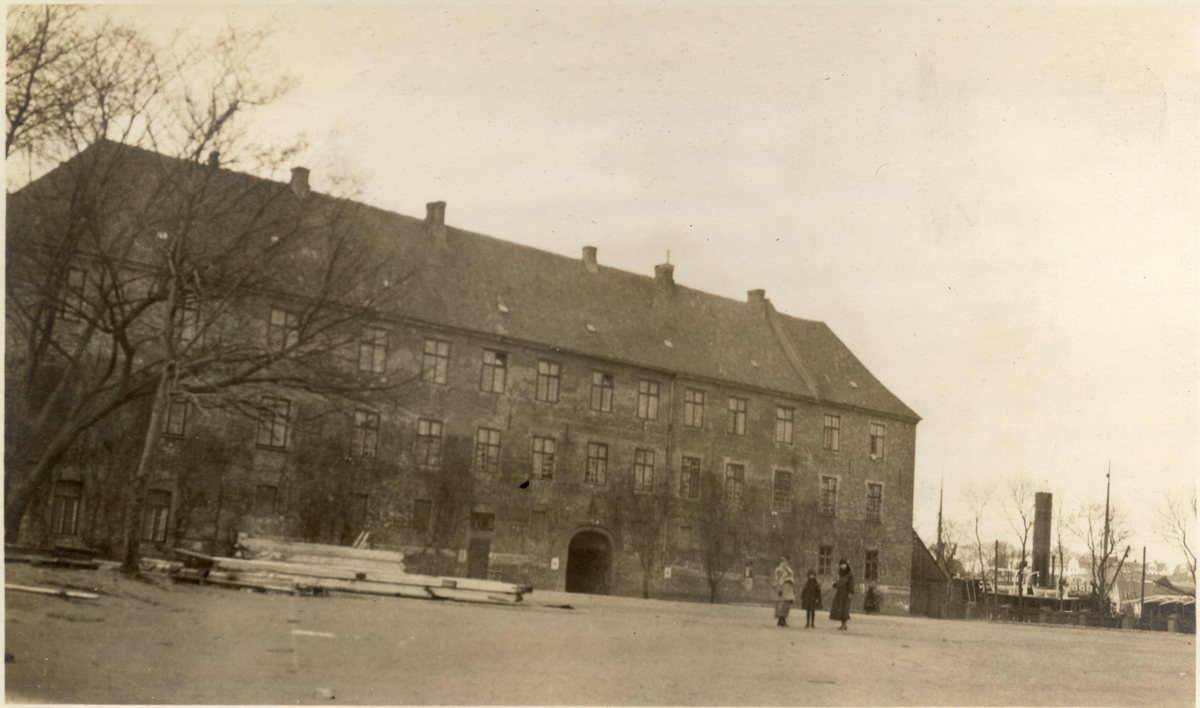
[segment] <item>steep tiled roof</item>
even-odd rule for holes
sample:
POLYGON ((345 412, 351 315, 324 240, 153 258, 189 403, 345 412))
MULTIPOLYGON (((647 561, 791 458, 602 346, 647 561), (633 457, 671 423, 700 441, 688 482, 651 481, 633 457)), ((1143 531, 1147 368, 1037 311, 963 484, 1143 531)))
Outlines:
MULTIPOLYGON (((370 207, 356 209, 356 228, 376 247, 414 260, 414 274, 398 291, 405 313, 414 320, 517 339, 546 346, 690 376, 727 381, 795 397, 822 400, 915 421, 920 418, 872 375, 823 322, 798 319, 775 312, 769 303, 738 301, 605 266, 588 268, 583 261, 448 226, 440 238, 426 221, 370 207)), ((145 167, 163 161, 160 155, 134 150, 145 167)), ((223 170, 230 180, 256 179, 223 170)), ((341 200, 314 194, 312 198, 343 204, 341 200)))

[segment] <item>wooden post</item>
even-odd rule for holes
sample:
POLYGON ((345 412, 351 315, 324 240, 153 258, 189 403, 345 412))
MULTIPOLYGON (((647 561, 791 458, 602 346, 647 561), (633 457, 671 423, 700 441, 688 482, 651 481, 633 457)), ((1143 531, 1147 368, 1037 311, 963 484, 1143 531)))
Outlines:
POLYGON ((1143 547, 1143 556, 1141 580, 1141 597, 1139 607, 1139 617, 1138 626, 1140 630, 1143 627, 1144 613, 1145 584, 1146 570, 1146 547, 1143 547))
POLYGON ((993 590, 993 605, 998 604, 998 597, 995 596, 998 594, 998 555, 999 551, 998 540, 995 541, 994 558, 994 567, 993 590))

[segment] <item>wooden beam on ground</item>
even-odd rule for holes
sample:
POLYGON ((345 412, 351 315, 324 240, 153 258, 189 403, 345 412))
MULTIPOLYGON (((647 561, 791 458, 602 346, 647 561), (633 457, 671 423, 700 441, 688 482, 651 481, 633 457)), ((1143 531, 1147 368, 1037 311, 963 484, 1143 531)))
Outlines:
POLYGON ((311 556, 324 556, 399 563, 403 561, 403 554, 395 551, 377 550, 311 543, 277 541, 245 536, 240 538, 237 545, 256 554, 278 554, 282 556, 298 555, 311 556))
POLYGON ((98 599, 99 595, 95 593, 63 589, 59 588, 29 586, 10 584, 5 584, 5 590, 31 593, 54 596, 73 599, 98 599))

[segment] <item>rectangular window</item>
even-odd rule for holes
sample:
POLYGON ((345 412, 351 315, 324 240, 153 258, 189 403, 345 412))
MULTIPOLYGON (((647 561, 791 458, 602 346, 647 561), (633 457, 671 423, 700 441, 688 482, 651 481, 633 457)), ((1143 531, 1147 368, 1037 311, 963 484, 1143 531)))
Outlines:
POLYGON ((257 446, 275 449, 285 449, 287 445, 291 407, 290 400, 268 397, 264 397, 260 409, 260 415, 257 439, 257 446))
POLYGON ((253 510, 253 516, 262 518, 274 516, 276 512, 276 508, 278 492, 277 487, 266 485, 256 485, 253 510))
POLYGON ((705 392, 700 390, 687 389, 685 392, 684 411, 684 425, 691 427, 703 427, 704 400, 705 392))
POLYGON ((818 557, 818 574, 824 576, 832 574, 833 562, 832 558, 833 554, 833 550, 832 546, 820 546, 818 557))
POLYGON ((417 533, 424 533, 429 530, 431 518, 431 501, 427 500, 414 500, 413 504, 412 523, 411 523, 413 531, 417 533))
POLYGON ((868 550, 865 555, 864 576, 864 581, 878 581, 878 558, 879 554, 877 550, 868 550))
POLYGON ((168 402, 162 422, 161 434, 168 437, 181 437, 185 434, 188 403, 186 399, 174 398, 168 402))
POLYGON ((869 521, 880 521, 881 517, 882 500, 883 484, 868 483, 866 516, 869 521))
POLYGON ((885 426, 877 423, 870 423, 870 457, 874 460, 882 460, 885 456, 885 426))
POLYGON ((593 372, 590 404, 590 408, 597 411, 608 412, 612 411, 613 390, 614 386, 612 374, 598 372, 593 372))
POLYGON ((384 373, 386 366, 387 343, 388 335, 388 330, 366 327, 362 329, 359 346, 358 367, 360 371, 376 373, 384 373))
POLYGON ((82 493, 82 483, 75 481, 60 481, 55 483, 52 510, 51 532, 55 534, 64 534, 73 535, 77 533, 82 493))
POLYGON ((821 476, 820 499, 820 513, 823 515, 832 516, 836 516, 837 485, 839 480, 835 477, 821 476))
POLYGON ((159 490, 149 490, 146 495, 143 511, 141 541, 162 542, 166 539, 168 517, 171 499, 170 492, 159 490))
POLYGON ((477 428, 475 451, 475 471, 482 473, 493 473, 497 471, 500 451, 500 431, 495 429, 477 428))
POLYGON ((679 529, 677 543, 677 549, 681 551, 688 551, 692 549, 693 545, 693 530, 691 526, 680 526, 679 529))
POLYGON ((66 284, 59 307, 59 317, 66 320, 81 320, 85 315, 85 301, 87 274, 85 270, 76 268, 68 268, 66 284))
POLYGON ((790 511, 792 507, 791 472, 784 470, 775 470, 772 504, 773 511, 790 511))
POLYGON ((538 363, 536 389, 535 400, 555 403, 559 398, 560 364, 553 362, 541 360, 538 363))
POLYGON ((555 438, 534 436, 532 440, 532 467, 531 474, 534 479, 549 479, 553 477, 554 461, 556 449, 556 443, 555 438))
POLYGON ((277 351, 293 347, 297 345, 299 338, 299 317, 295 314, 281 309, 271 308, 268 330, 268 343, 270 348, 277 351))
POLYGON ((440 467, 441 459, 442 433, 443 427, 442 421, 421 419, 418 422, 415 452, 415 463, 420 466, 427 467, 440 467))
POLYGON ((840 416, 824 414, 823 447, 824 449, 836 451, 840 449, 840 416))
POLYGON ((608 448, 606 444, 589 442, 588 447, 584 483, 598 485, 605 485, 608 458, 608 448))
POLYGON ((743 464, 727 463, 726 468, 725 493, 725 500, 729 505, 737 507, 741 506, 743 498, 744 483, 745 475, 745 467, 743 464))
POLYGON ((636 449, 635 453, 634 476, 634 486, 635 492, 653 492, 654 482, 655 450, 636 449))
POLYGON ((699 498, 701 460, 697 457, 683 457, 680 478, 680 496, 686 498, 699 498))
POLYGON ((491 513, 477 512, 471 512, 470 523, 472 531, 494 531, 495 527, 495 515, 491 513))
POLYGON ((481 380, 481 390, 488 392, 503 393, 505 389, 507 354, 490 350, 484 350, 481 380))
POLYGON ((638 400, 637 417, 642 419, 657 420, 658 414, 659 390, 659 384, 656 382, 644 380, 639 382, 638 393, 638 400))
POLYGON ((195 339, 199 332, 200 326, 200 317, 199 298, 195 293, 186 292, 182 294, 182 299, 177 307, 175 325, 175 331, 178 343, 185 344, 195 339))
POLYGON ((536 534, 544 534, 547 530, 547 512, 544 510, 531 510, 529 524, 531 531, 536 534))
POLYGON ((727 433, 739 435, 745 435, 746 431, 746 420, 748 403, 747 399, 731 397, 728 404, 727 433))
POLYGON ((370 459, 374 459, 377 453, 380 419, 378 412, 366 410, 355 410, 354 415, 354 426, 351 455, 355 457, 370 459))
POLYGON ((794 409, 785 407, 777 407, 777 411, 775 431, 775 441, 780 443, 793 444, 794 424, 794 409))
POLYGON ((443 384, 447 383, 450 343, 431 339, 425 339, 421 375, 423 381, 432 383, 443 384))

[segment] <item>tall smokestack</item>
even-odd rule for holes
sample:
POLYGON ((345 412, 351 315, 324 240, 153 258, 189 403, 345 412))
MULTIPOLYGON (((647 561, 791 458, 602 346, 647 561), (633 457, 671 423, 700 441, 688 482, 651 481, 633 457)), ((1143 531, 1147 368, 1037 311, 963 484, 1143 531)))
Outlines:
POLYGON ((1037 573, 1036 582, 1037 587, 1047 588, 1052 586, 1050 574, 1050 561, 1052 518, 1052 494, 1038 491, 1035 495, 1035 509, 1033 533, 1032 570, 1037 573))

